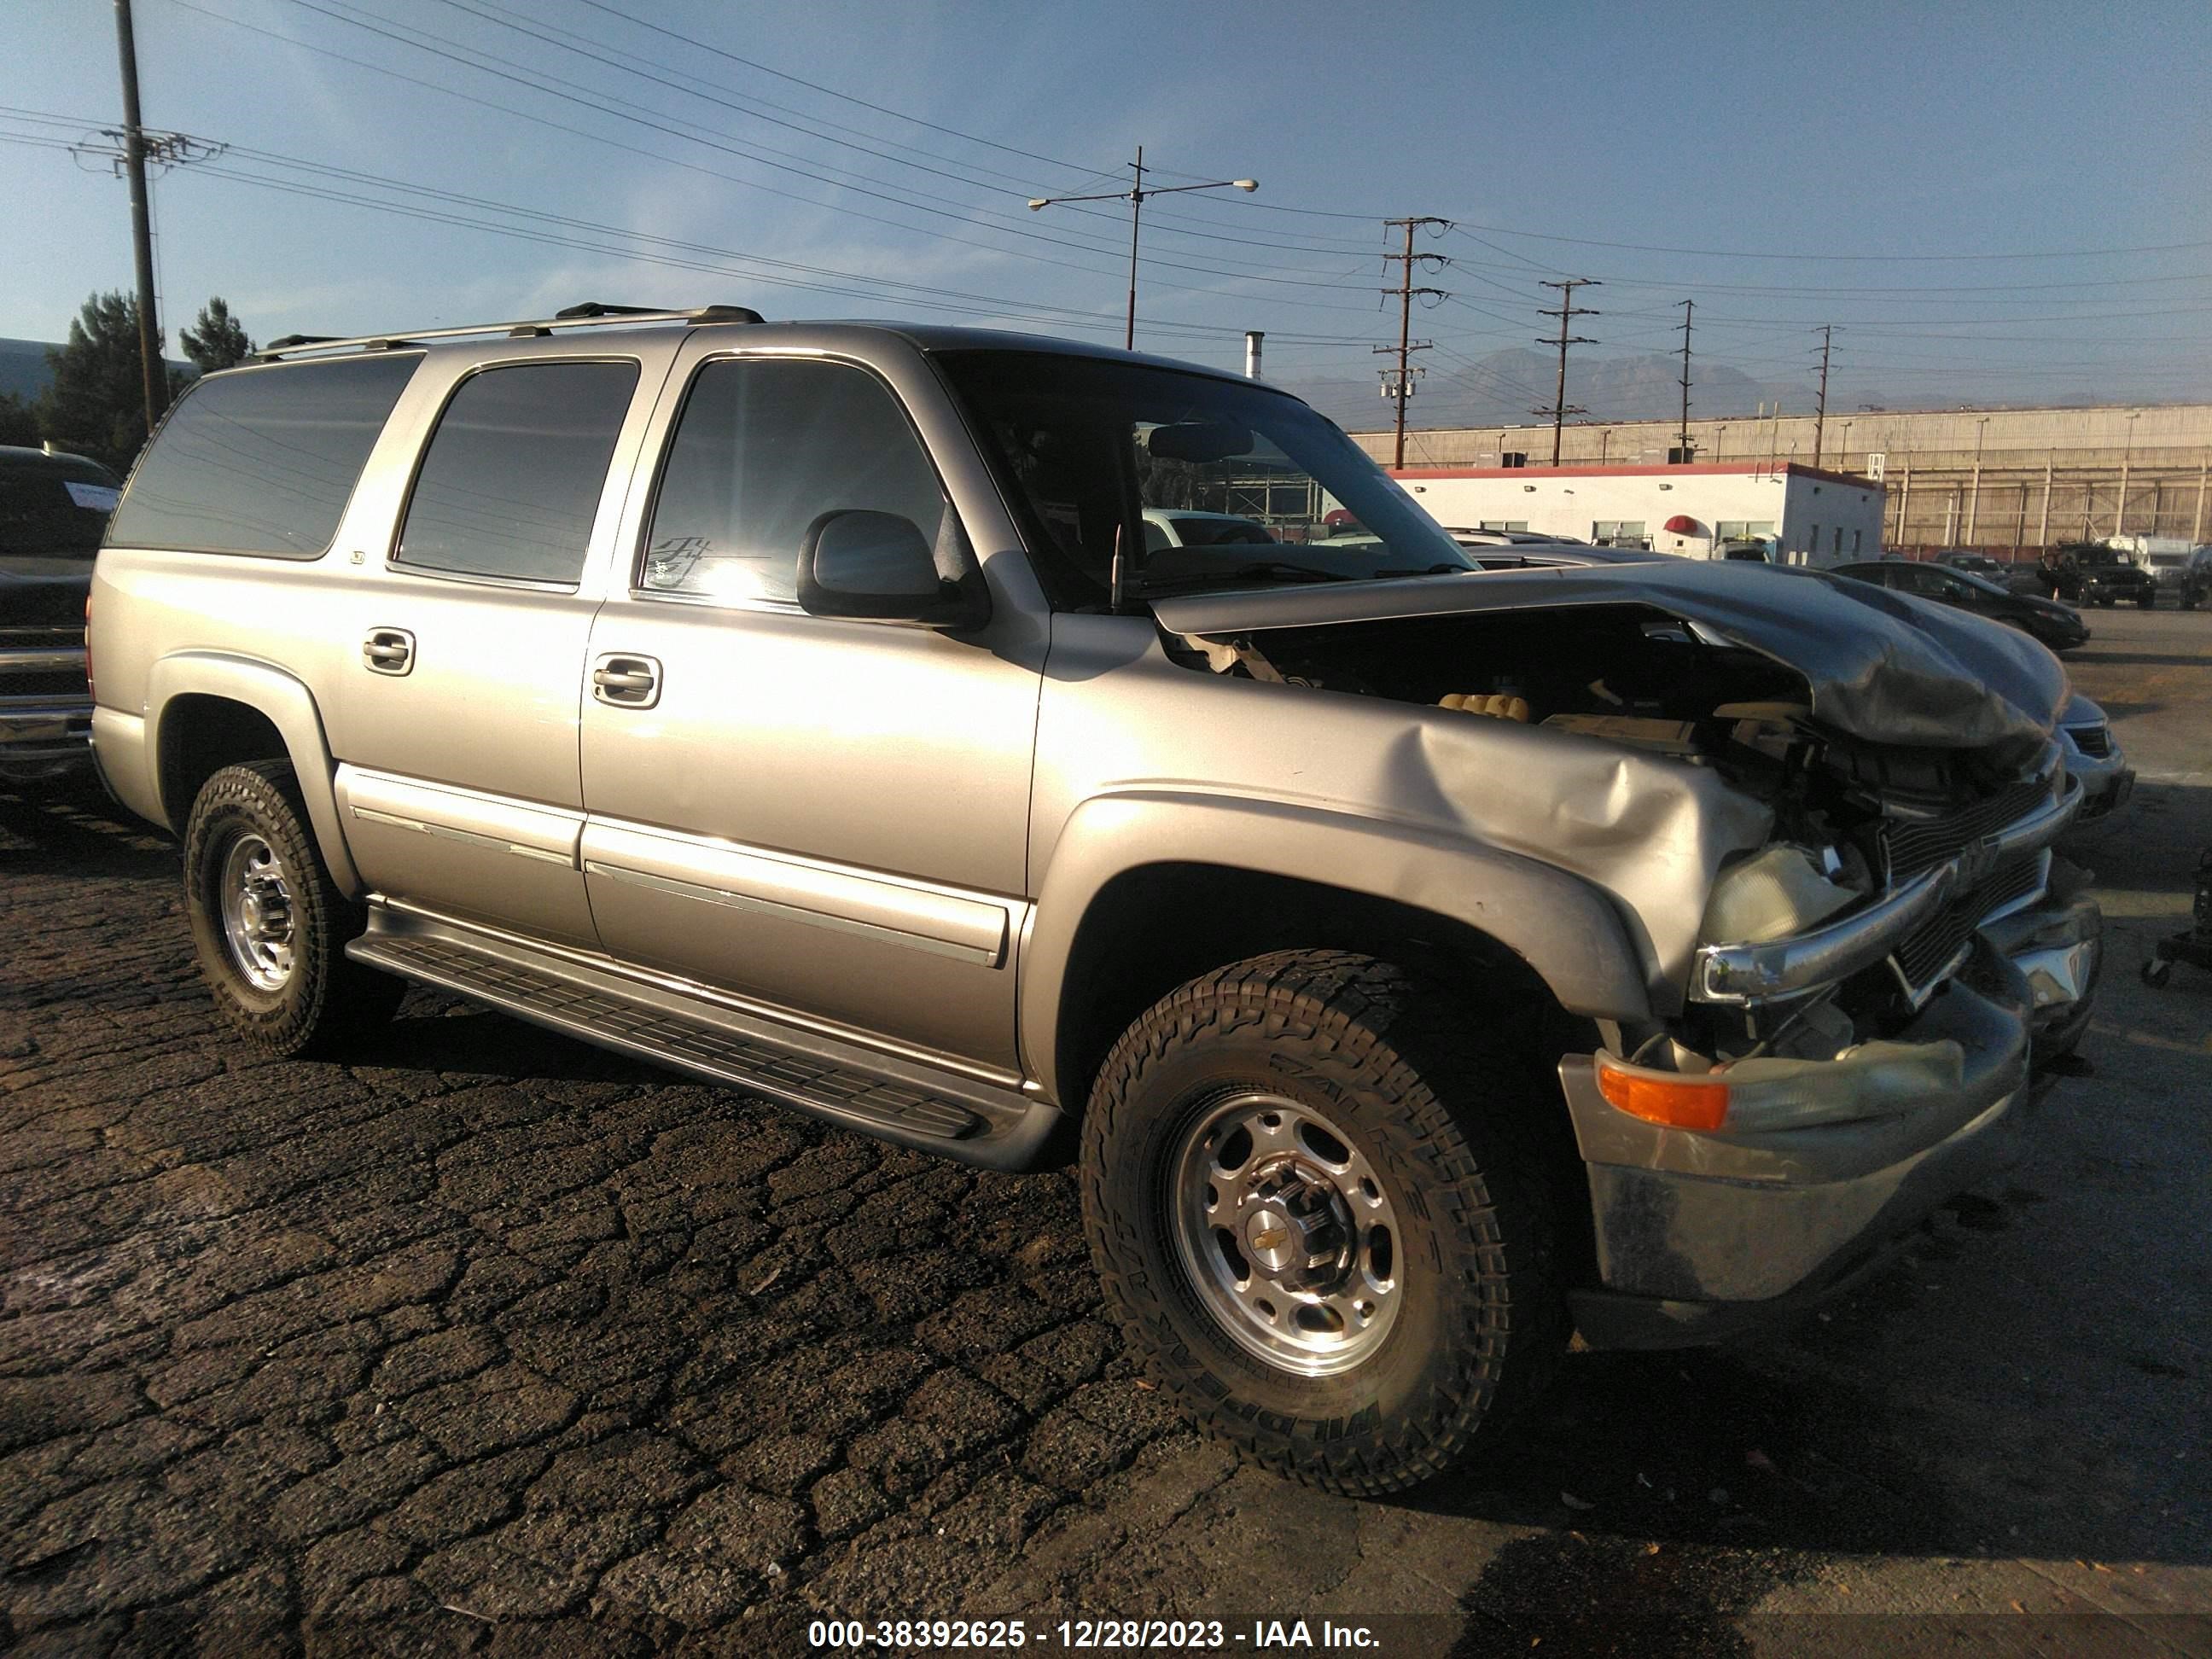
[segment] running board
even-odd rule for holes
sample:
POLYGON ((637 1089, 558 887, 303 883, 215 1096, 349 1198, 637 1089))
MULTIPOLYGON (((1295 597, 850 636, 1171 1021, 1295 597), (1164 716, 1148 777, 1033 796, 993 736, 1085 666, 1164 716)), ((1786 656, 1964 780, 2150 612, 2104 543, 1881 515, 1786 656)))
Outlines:
POLYGON ((985 1167, 1012 1170, 1032 1167, 1061 1114, 1047 1102, 918 1061, 880 1055, 821 1034, 786 1027, 673 988, 632 978, 616 967, 580 962, 507 937, 372 900, 368 930, 345 947, 351 960, 442 988, 602 1047, 774 1098, 815 1116, 875 1137, 985 1167))

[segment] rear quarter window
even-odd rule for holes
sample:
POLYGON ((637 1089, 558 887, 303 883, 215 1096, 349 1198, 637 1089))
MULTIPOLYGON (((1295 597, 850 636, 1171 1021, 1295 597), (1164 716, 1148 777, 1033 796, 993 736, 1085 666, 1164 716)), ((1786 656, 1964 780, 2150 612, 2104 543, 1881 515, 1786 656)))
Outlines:
POLYGON ((210 377, 189 389, 167 416, 134 473, 108 526, 108 545, 307 559, 326 551, 384 423, 421 360, 419 355, 379 355, 333 361, 274 365, 210 377))

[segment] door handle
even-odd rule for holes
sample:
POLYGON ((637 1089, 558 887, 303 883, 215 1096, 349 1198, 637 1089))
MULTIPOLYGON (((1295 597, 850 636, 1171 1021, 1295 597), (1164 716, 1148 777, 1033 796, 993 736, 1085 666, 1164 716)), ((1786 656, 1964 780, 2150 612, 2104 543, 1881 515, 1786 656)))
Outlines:
POLYGON ((657 659, 647 656, 626 653, 609 653, 595 658, 591 675, 593 699, 610 706, 628 708, 650 708, 657 703, 662 668, 657 659))
POLYGON ((372 672, 393 676, 404 676, 412 669, 415 650, 415 636, 408 630, 393 628, 377 628, 369 631, 362 647, 362 660, 372 672))

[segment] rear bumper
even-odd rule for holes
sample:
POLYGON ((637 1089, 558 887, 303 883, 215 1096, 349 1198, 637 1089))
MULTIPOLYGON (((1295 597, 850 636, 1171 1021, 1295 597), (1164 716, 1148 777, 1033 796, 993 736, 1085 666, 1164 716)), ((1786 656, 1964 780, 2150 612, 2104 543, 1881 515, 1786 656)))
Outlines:
POLYGON ((38 781, 76 772, 91 764, 89 743, 93 706, 89 699, 0 702, 0 781, 16 783, 38 781))
POLYGON ((1574 1297, 1578 1328, 1591 1346, 1664 1347, 1699 1344, 1772 1322, 1845 1287, 1903 1241, 1938 1204, 2016 1162, 2025 1149, 2028 1116, 2032 987, 2001 951, 1983 940, 1967 974, 1982 989, 1955 979, 1898 1037, 1886 1064, 1804 1061, 1803 1088, 1834 1111, 1826 1121, 1746 1135, 1703 1133, 1652 1124, 1613 1109, 1598 1091, 1590 1055, 1567 1056, 1559 1073, 1589 1178, 1599 1285, 1574 1297))

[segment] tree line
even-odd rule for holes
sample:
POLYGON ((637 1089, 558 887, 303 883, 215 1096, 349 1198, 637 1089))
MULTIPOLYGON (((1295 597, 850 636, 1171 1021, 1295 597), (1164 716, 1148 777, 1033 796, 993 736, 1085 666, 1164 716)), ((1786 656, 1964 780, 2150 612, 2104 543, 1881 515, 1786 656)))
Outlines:
MULTIPOLYGON (((44 391, 31 399, 0 393, 0 444, 35 447, 44 442, 102 461, 119 471, 127 469, 147 438, 136 298, 119 291, 93 293, 70 325, 66 343, 46 351, 52 378, 44 391)), ((178 333, 183 353, 201 374, 228 368, 245 361, 257 348, 222 298, 214 295, 199 311, 194 324, 178 333)), ((191 379, 183 369, 167 368, 171 401, 191 379)))

